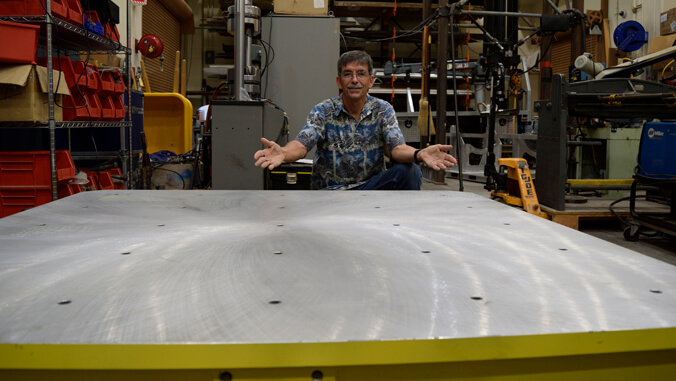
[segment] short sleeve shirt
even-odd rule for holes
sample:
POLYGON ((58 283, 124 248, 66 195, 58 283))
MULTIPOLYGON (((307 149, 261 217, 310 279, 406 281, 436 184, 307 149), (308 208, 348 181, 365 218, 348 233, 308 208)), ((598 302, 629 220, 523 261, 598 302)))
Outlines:
POLYGON ((394 110, 389 103, 378 98, 368 95, 358 121, 346 111, 341 96, 324 101, 313 108, 307 118, 307 123, 295 138, 309 151, 316 145, 317 149, 315 155, 312 174, 312 189, 335 189, 356 187, 386 169, 385 164, 385 143, 390 151, 406 142, 399 127, 394 110))

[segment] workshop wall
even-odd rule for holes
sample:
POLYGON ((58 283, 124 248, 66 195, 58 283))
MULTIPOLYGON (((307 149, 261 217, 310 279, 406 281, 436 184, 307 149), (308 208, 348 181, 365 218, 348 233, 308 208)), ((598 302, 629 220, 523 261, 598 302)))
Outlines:
POLYGON ((164 46, 163 61, 158 58, 144 60, 147 73, 152 92, 173 92, 174 70, 176 59, 176 51, 181 50, 181 44, 180 23, 179 19, 175 16, 159 1, 150 1, 144 7, 143 17, 142 35, 153 34, 158 36, 162 39, 164 46))
MULTIPOLYGON (((140 65, 140 60, 141 56, 139 53, 135 52, 134 45, 135 40, 140 39, 142 35, 142 27, 141 29, 142 20, 143 6, 133 4, 131 5, 129 23, 131 26, 131 42, 129 45, 127 38, 127 0, 112 0, 119 7, 120 17, 120 22, 117 26, 120 39, 122 44, 131 48, 131 66, 137 69, 140 65)), ((124 57, 121 53, 119 56, 124 57)))

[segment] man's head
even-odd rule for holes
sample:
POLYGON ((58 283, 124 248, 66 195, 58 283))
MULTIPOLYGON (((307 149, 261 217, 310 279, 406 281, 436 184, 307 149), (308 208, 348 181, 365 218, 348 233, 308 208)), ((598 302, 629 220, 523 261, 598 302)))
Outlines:
POLYGON ((338 76, 341 76, 343 68, 349 63, 358 63, 367 66, 369 75, 373 73, 373 62, 371 57, 365 51, 354 50, 343 53, 338 60, 337 71, 338 76))
POLYGON ((336 83, 341 90, 344 101, 361 102, 365 101, 369 89, 373 86, 374 78, 372 74, 373 68, 372 58, 366 53, 362 51, 350 51, 341 55, 338 61, 338 75, 336 79, 336 83))

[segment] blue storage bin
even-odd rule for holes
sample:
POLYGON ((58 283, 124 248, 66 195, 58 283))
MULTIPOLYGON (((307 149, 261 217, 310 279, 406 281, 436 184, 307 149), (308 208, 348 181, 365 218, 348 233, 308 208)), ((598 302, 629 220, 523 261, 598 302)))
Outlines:
POLYGON ((95 34, 102 36, 103 34, 103 27, 101 22, 98 22, 98 17, 95 12, 85 12, 89 14, 84 14, 84 19, 83 28, 88 31, 95 34))

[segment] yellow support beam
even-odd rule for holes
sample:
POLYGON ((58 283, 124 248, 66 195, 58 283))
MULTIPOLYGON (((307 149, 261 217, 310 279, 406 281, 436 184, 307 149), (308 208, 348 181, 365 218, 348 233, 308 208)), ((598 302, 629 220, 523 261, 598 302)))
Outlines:
POLYGON ((612 185, 630 185, 633 183, 633 179, 567 179, 566 183, 573 185, 592 185, 596 186, 599 185, 603 186, 612 185))
POLYGON ((371 379, 376 380, 457 379, 479 377, 494 379, 599 379, 620 378, 667 379, 676 372, 676 327, 624 331, 572 333, 516 336, 417 340, 407 340, 318 343, 212 344, 0 344, 0 378, 4 380, 49 378, 84 379, 94 375, 103 379, 123 376, 127 379, 143 379, 193 377, 216 380, 224 372, 228 372, 236 379, 256 380, 260 379, 311 380, 311 372, 320 371, 325 380, 371 379))

